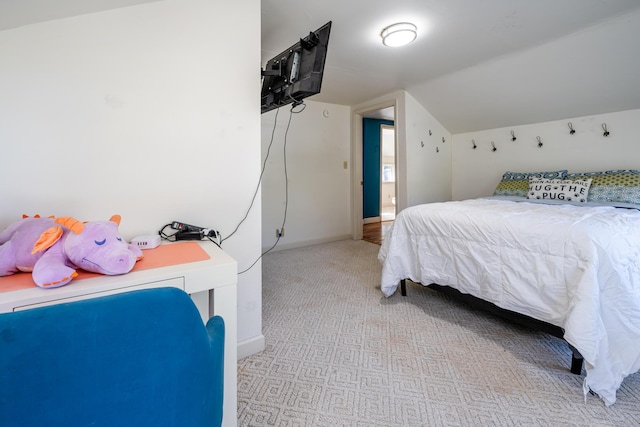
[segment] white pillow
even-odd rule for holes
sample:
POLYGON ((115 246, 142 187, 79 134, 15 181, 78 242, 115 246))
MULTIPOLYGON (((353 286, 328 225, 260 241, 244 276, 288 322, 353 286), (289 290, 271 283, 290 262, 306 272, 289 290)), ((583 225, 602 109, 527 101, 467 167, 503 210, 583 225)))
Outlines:
POLYGON ((532 177, 529 178, 529 191, 527 195, 527 199, 552 200, 558 200, 575 203, 583 203, 587 202, 588 194, 592 179, 582 180, 543 179, 532 177))

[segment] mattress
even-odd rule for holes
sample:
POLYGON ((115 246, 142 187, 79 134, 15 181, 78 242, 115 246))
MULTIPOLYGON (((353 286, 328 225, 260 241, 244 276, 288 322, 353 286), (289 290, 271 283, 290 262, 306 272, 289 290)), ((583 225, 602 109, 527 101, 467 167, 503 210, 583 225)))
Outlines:
POLYGON ((640 215, 640 211, 610 206, 533 203, 524 198, 494 198, 415 205, 400 212, 384 240, 378 256, 382 266, 381 290, 387 296, 394 294, 401 279, 409 279, 417 283, 446 285, 490 302, 504 309, 514 311, 563 328, 565 340, 581 353, 585 361, 586 376, 583 389, 585 395, 590 389, 601 397, 607 406, 615 403, 617 390, 625 377, 640 370, 640 215))

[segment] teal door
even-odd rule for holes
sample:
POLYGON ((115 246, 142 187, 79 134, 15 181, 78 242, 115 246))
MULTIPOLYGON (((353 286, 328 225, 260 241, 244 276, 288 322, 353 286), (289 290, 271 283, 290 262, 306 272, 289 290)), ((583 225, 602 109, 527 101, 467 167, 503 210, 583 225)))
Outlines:
POLYGON ((386 125, 393 126, 395 121, 363 118, 363 218, 370 218, 380 216, 381 170, 381 126, 386 125))

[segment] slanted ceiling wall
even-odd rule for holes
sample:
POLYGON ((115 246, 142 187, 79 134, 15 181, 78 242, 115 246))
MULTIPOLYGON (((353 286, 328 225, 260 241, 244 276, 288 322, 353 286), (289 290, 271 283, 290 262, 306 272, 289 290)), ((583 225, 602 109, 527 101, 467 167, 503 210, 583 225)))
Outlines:
POLYGON ((640 38, 640 8, 594 26, 535 47, 492 59, 459 71, 451 73, 406 89, 451 132, 456 134, 515 125, 529 124, 640 108, 640 85, 636 84, 640 69, 640 56, 637 42, 640 38))

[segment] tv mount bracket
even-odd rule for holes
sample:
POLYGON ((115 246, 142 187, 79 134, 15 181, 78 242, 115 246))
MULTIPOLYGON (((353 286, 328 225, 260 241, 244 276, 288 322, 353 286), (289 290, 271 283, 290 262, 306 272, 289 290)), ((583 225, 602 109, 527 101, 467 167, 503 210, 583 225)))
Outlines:
MULTIPOLYGON (((318 45, 319 41, 319 38, 317 34, 313 32, 310 32, 308 38, 300 38, 300 46, 305 50, 309 50, 318 45)), ((286 58, 282 58, 278 63, 278 68, 276 69, 267 70, 261 69, 261 76, 282 76, 282 64, 286 62, 286 58)), ((294 68, 297 68, 296 63, 299 62, 300 52, 296 50, 294 53, 294 68)), ((292 69, 292 77, 297 74, 297 70, 293 71, 292 69)), ((290 80, 293 81, 293 78, 290 80)))
POLYGON ((308 50, 318 45, 319 41, 319 38, 317 34, 313 32, 310 32, 308 37, 305 39, 301 38, 300 40, 300 44, 303 49, 308 50))

